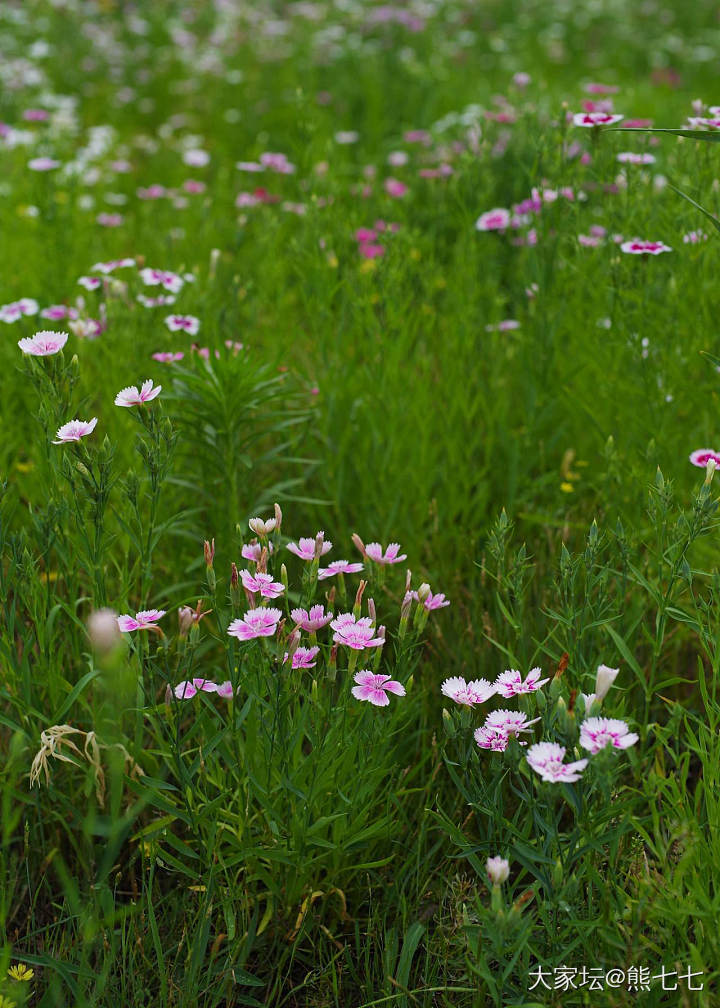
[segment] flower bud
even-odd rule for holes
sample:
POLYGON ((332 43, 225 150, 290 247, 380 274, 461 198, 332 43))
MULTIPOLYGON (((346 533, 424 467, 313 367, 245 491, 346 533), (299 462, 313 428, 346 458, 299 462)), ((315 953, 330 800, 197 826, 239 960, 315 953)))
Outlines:
POLYGON ((186 638, 192 627, 194 622, 194 614, 192 609, 188 606, 183 606, 178 609, 179 633, 180 637, 186 638))
POLYGON ((231 565, 230 592, 231 602, 233 608, 239 608, 242 604, 242 593, 239 584, 239 579, 238 570, 234 561, 231 565))
POLYGON ((315 542, 314 555, 315 560, 319 561, 322 554, 322 549, 324 542, 324 531, 319 531, 316 536, 315 542))
POLYGON ((328 662, 327 671, 327 677, 330 682, 334 682, 336 678, 338 645, 337 644, 333 644, 328 662))
POLYGON ((709 486, 712 481, 714 472, 717 466, 715 459, 709 458, 706 467, 706 477, 704 483, 705 486, 709 486))
POLYGON ((368 614, 372 620, 373 626, 376 622, 376 609, 375 604, 373 598, 368 598, 368 614))
POLYGON ((353 614, 356 620, 360 618, 361 612, 362 597, 368 581, 361 580, 357 591, 353 610, 353 614))
POLYGON ((457 729, 451 713, 447 708, 443 708, 442 714, 443 720, 443 728, 445 733, 448 738, 454 738, 457 732, 457 729))
POLYGON ((279 504, 275 502, 274 506, 275 522, 275 530, 278 534, 280 532, 282 523, 282 511, 279 504))
POLYGON ((405 635, 413 601, 413 597, 411 591, 406 591, 405 595, 402 602, 398 635, 402 639, 405 635))
POLYGON ((367 556, 364 544, 361 538, 356 533, 352 533, 352 542, 365 558, 367 556))
POLYGON ((212 567, 214 562, 215 550, 215 543, 214 537, 210 543, 205 539, 203 548, 204 550, 204 558, 206 567, 212 567))
POLYGON ((595 699, 601 702, 604 698, 612 685, 620 669, 614 669, 602 664, 598 666, 595 685, 595 699))
POLYGON ((490 882, 494 885, 500 885, 509 878, 509 861, 498 856, 492 858, 488 858, 486 862, 486 869, 490 882))
POLYGON ((418 601, 423 604, 430 596, 432 594, 430 585, 427 583, 422 583, 417 591, 418 601))

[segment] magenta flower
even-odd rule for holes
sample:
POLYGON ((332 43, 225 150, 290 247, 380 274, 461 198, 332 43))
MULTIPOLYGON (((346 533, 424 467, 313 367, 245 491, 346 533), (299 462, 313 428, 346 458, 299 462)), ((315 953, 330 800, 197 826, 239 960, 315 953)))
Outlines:
MULTIPOLYGON (((313 668, 316 664, 315 660, 320 650, 317 646, 309 648, 298 647, 292 657, 292 669, 303 668, 313 668)), ((288 660, 288 653, 286 652, 283 659, 284 663, 288 660)))
POLYGON ((162 386, 153 387, 153 383, 152 379, 147 379, 143 383, 139 391, 137 387, 127 387, 121 390, 115 397, 115 405, 123 407, 130 407, 144 404, 156 398, 162 390, 162 386))
POLYGON ((575 126, 588 127, 595 127, 612 125, 622 120, 625 116, 601 111, 592 111, 573 114, 573 123, 575 126))
POLYGON ((65 332, 41 331, 35 333, 32 337, 20 339, 17 344, 24 353, 35 356, 46 356, 55 354, 61 351, 69 338, 69 334, 65 332))
POLYGON ((97 289, 101 287, 103 282, 101 278, 88 276, 83 276, 78 279, 78 284, 82 286, 88 291, 97 289))
POLYGON ((611 719, 599 717, 590 717, 584 721, 580 727, 580 745, 592 754, 597 754, 609 744, 614 748, 624 749, 634 745, 640 737, 635 733, 631 733, 626 722, 619 719, 611 719))
POLYGON ((190 681, 184 681, 175 686, 174 693, 177 699, 189 699, 193 697, 200 691, 208 693, 215 693, 225 699, 231 699, 233 696, 232 682, 228 681, 218 684, 202 678, 195 678, 190 681))
POLYGON ((397 543, 390 543, 384 553, 381 544, 376 542, 372 542, 365 545, 365 554, 368 558, 381 565, 393 564, 401 562, 407 559, 407 554, 398 555, 401 546, 397 543))
POLYGON ((261 637, 269 637, 275 634, 279 622, 282 617, 282 611, 276 608, 261 608, 248 610, 242 618, 234 620, 228 627, 228 634, 245 641, 261 637))
POLYGON ((256 573, 254 576, 249 570, 243 570, 239 572, 244 588, 253 594, 259 593, 264 598, 272 599, 277 597, 283 593, 285 589, 282 583, 273 581, 272 576, 266 573, 256 573))
POLYGON ((720 468, 720 454, 711 449, 697 449, 689 457, 690 462, 694 465, 705 469, 708 461, 713 460, 720 468))
POLYGON ((520 732, 525 732, 529 731, 531 726, 538 722, 541 718, 536 718, 530 721, 527 720, 527 716, 523 712, 500 709, 489 714, 485 723, 485 727, 503 732, 510 737, 517 737, 520 732))
POLYGON ((352 563, 345 560, 337 560, 331 562, 328 567, 319 569, 318 574, 318 579, 323 580, 338 574, 346 574, 357 573, 363 569, 363 563, 352 563))
MULTIPOLYGON (((317 536, 313 538, 305 537, 301 537, 296 545, 293 541, 287 545, 287 549, 295 555, 306 561, 312 561, 315 557, 315 549, 317 536)), ((321 545, 320 556, 324 555, 332 549, 332 542, 328 541, 322 541, 321 545)))
POLYGON ((188 315, 169 315, 164 320, 167 327, 171 332, 180 331, 184 331, 190 335, 194 335, 198 333, 200 326, 200 320, 194 316, 188 315))
POLYGON ((291 611, 291 616, 293 620, 299 628, 307 632, 315 632, 330 623, 333 618, 333 612, 325 613, 323 605, 315 605, 310 608, 309 612, 301 608, 296 608, 291 611))
MULTIPOLYGON (((431 611, 450 605, 450 601, 447 600, 444 593, 438 593, 434 595, 431 592, 424 600, 422 604, 426 610, 431 611)), ((418 592, 413 590, 412 595, 414 600, 419 602, 418 592)))
POLYGON ((504 752, 509 742, 509 738, 508 734, 497 728, 484 726, 474 731, 474 737, 477 744, 480 748, 500 752, 504 752))
POLYGON ((587 758, 566 764, 563 762, 566 752, 565 748, 555 743, 547 742, 540 742, 530 747, 527 753, 527 760, 532 769, 538 773, 543 780, 550 782, 562 782, 569 783, 578 780, 588 763, 587 758))
POLYGON ((506 699, 516 695, 534 692, 550 680, 548 678, 540 679, 542 673, 540 668, 536 667, 530 670, 524 681, 520 672, 513 669, 505 671, 499 675, 495 683, 496 691, 506 699))
POLYGON ((77 441, 90 434, 94 430, 97 423, 97 418, 93 418, 89 421, 82 421, 77 419, 69 422, 59 428, 56 435, 57 439, 52 442, 54 444, 60 444, 77 441))
MULTIPOLYGON (((241 554, 244 559, 257 563, 260 559, 262 554, 263 546, 254 539, 250 543, 242 545, 241 554)), ((273 553, 274 547, 272 542, 268 540, 267 547, 271 555, 273 553)))
POLYGON ((394 198, 402 198, 408 191, 408 186, 401 181, 391 177, 390 177, 385 180, 384 185, 385 192, 390 196, 394 198))
POLYGON ((118 626, 121 632, 126 633, 138 630, 158 629, 157 623, 167 612, 163 610, 153 609, 149 610, 137 612, 134 618, 127 614, 119 616, 117 619, 118 626))
POLYGON ((672 248, 659 241, 642 240, 638 238, 623 242, 620 246, 621 251, 627 254, 644 255, 658 255, 664 252, 672 251, 672 248))
POLYGON ((511 219, 511 214, 506 208, 495 208, 482 214, 478 219, 475 226, 477 230, 482 232, 504 230, 509 226, 511 219))
POLYGON ((389 675, 375 674, 369 670, 363 670, 355 673, 354 680, 358 685, 352 687, 352 693, 355 698, 362 701, 367 701, 376 706, 387 706, 389 702, 388 691, 398 696, 405 696, 406 692, 402 684, 391 679, 389 675))
POLYGON ((485 679, 474 680, 467 683, 463 677, 453 677, 444 681, 441 688, 441 693, 458 704, 470 706, 484 702, 496 693, 496 687, 485 679))
POLYGON ((184 352, 158 352, 152 354, 152 359, 162 363, 172 363, 180 361, 184 358, 184 352))
POLYGON ((54 321, 59 321, 68 318, 78 319, 79 315, 77 311, 64 305, 52 305, 40 311, 40 317, 54 321))
POLYGON ((356 650, 362 650, 368 647, 382 646, 385 642, 382 637, 374 637, 375 629, 369 616, 356 619, 352 613, 340 615, 329 624, 334 631, 333 641, 338 644, 342 644, 356 650))

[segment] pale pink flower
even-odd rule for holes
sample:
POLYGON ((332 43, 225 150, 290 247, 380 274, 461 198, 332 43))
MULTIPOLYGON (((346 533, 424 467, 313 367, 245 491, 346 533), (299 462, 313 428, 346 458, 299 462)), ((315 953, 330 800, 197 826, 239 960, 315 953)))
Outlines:
POLYGON ((65 424, 59 428, 56 435, 57 439, 53 441, 53 444, 60 444, 77 441, 91 433, 95 429, 97 422, 97 418, 93 418, 89 421, 83 421, 76 419, 65 424))
MULTIPOLYGON (((303 668, 313 668, 317 664, 315 660, 320 650, 321 649, 316 646, 310 648, 298 647, 292 657, 292 669, 303 668)), ((286 652, 283 659, 283 663, 288 660, 289 654, 286 652)))
POLYGON ((272 599, 277 597, 285 591, 284 586, 279 582, 274 582, 271 575, 264 573, 256 573, 254 576, 249 570, 241 570, 240 576, 245 589, 254 594, 259 592, 262 597, 272 599))
POLYGON ((61 351, 69 338, 69 334, 64 332, 44 331, 38 331, 31 337, 20 339, 17 344, 24 353, 34 356, 47 356, 55 354, 61 351))
POLYGON ((0 307, 0 321, 8 323, 13 323, 17 321, 22 317, 37 314, 39 307, 38 303, 34 299, 28 298, 23 298, 17 301, 9 303, 0 307))
POLYGON ((484 726, 475 730, 474 734, 474 738, 477 744, 480 748, 499 752, 504 752, 509 742, 509 735, 500 729, 484 726))
POLYGON ((385 642, 383 637, 375 636, 375 629, 369 616, 356 619, 353 614, 342 614, 332 621, 330 625, 335 632, 333 638, 335 643, 347 646, 354 650, 362 650, 369 647, 382 646, 385 642))
POLYGON ((376 674, 369 670, 363 670, 355 673, 354 680, 358 685, 352 687, 352 693, 355 698, 362 701, 367 701, 376 706, 387 706, 389 702, 388 691, 398 696, 405 696, 406 692, 401 683, 393 680, 388 675, 376 674))
POLYGON ((460 705, 471 706, 485 702, 496 693, 495 686, 485 679, 474 680, 466 683, 465 679, 461 677, 451 677, 443 682, 441 689, 442 694, 460 705))
POLYGON ((190 335, 195 335, 199 331, 200 325, 200 320, 194 316, 188 315, 169 315, 164 320, 168 329, 173 332, 178 331, 182 331, 186 332, 190 335))
POLYGON ((95 221, 101 226, 110 228, 119 227, 123 224, 124 218, 122 214, 118 213, 112 213, 102 212, 96 216, 95 221))
POLYGON ((108 274, 119 268, 123 268, 130 267, 135 265, 135 258, 126 257, 125 258, 95 263, 91 268, 91 272, 99 272, 104 274, 108 274))
POLYGON ((602 701, 604 699, 619 673, 619 669, 609 667, 601 663, 597 668, 595 687, 595 694, 598 700, 602 701))
POLYGON ((72 318, 76 319, 80 316, 76 309, 70 308, 64 305, 52 305, 40 311, 40 317, 54 321, 59 321, 68 318, 72 318))
POLYGON ((257 535, 265 537, 276 528, 277 523, 275 518, 264 520, 258 517, 250 519, 248 523, 251 530, 257 535))
POLYGON ((507 319, 501 321, 494 325, 490 324, 485 326, 485 330, 488 332, 496 331, 501 332, 516 330, 520 328, 520 322, 513 319, 507 319))
POLYGON ((307 632, 315 632, 325 626, 333 620, 333 612, 325 613, 323 605, 319 604, 311 607, 309 611, 301 608, 296 608, 291 611, 291 616, 293 620, 299 628, 307 632))
POLYGON ((137 612, 134 618, 128 614, 118 616, 117 621, 120 631, 124 633, 140 630, 156 629, 158 621, 167 613, 163 610, 152 609, 143 611, 137 612))
POLYGON ((350 562, 343 560, 332 561, 327 568, 321 568, 318 572, 318 579, 323 580, 338 574, 349 574, 356 573, 363 570, 363 564, 350 562))
POLYGON ((525 680, 523 680, 520 671, 512 669, 505 671, 499 675, 495 683, 496 691, 505 698, 509 698, 518 695, 534 692, 550 680, 548 678, 540 679, 542 672, 538 666, 530 670, 525 680))
MULTIPOLYGON (((250 543, 242 545, 241 554, 244 559, 257 563, 260 559, 262 554, 263 546, 254 539, 250 543)), ((274 548, 273 544, 270 540, 267 544, 269 554, 273 554, 274 548)))
POLYGON ((231 699, 233 695, 232 683, 228 681, 218 684, 202 678, 195 678, 190 681, 184 681, 176 685, 173 692, 177 699, 189 699, 193 697, 200 691, 208 693, 215 693, 225 699, 231 699))
POLYGON ((54 170, 60 166, 61 162, 49 157, 39 157, 30 160, 28 163, 28 168, 33 171, 42 172, 54 170))
POLYGON ((603 95, 615 94, 619 92, 619 87, 615 85, 610 85, 594 82, 584 84, 584 89, 588 94, 603 95))
POLYGON ((102 281, 99 277, 81 276, 78 280, 78 284, 82 286, 89 291, 99 289, 102 285, 102 281))
POLYGON ((504 709, 500 709, 492 712, 488 715, 485 723, 485 727, 503 732, 511 737, 517 737, 520 732, 525 732, 529 731, 531 726, 538 722, 541 718, 536 718, 530 721, 527 720, 527 716, 523 712, 504 709))
MULTIPOLYGON (((316 537, 311 538, 307 537, 301 537, 296 545, 293 541, 287 545, 287 549, 295 555, 306 561, 312 561, 315 557, 316 537)), ((323 540, 321 544, 320 556, 324 555, 332 549, 332 542, 323 540)))
POLYGON ((115 405, 123 407, 131 407, 137 405, 141 405, 151 401, 156 398, 162 390, 162 386, 153 387, 153 383, 152 379, 147 379, 143 383, 139 391, 137 387, 127 387, 121 390, 115 397, 115 405))
MULTIPOLYGON (((430 593, 422 602, 422 604, 426 610, 431 611, 450 605, 450 601, 447 600, 444 593, 438 593, 434 594, 430 593)), ((414 600, 420 602, 419 596, 417 591, 413 591, 412 596, 414 600)))
POLYGON ((566 749, 558 744, 549 742, 540 742, 530 747, 527 754, 527 760, 532 769, 538 773, 543 780, 550 782, 563 782, 570 783, 578 780, 588 763, 587 758, 565 764, 564 760, 566 749))
POLYGON ((482 214, 475 223, 476 230, 483 232, 498 230, 504 230, 509 226, 511 219, 510 211, 504 208, 495 208, 482 214))
POLYGON ((245 641, 261 637, 269 637, 274 635, 282 615, 281 610, 274 608, 259 608, 248 610, 242 618, 232 621, 227 630, 228 634, 245 641))
POLYGON ((701 230, 695 230, 687 233, 683 235, 683 243, 688 244, 696 244, 703 241, 707 241, 709 237, 707 233, 701 230))
POLYGON ((175 303, 176 299, 173 295, 160 295, 156 297, 148 297, 142 294, 137 294, 137 301, 147 308, 151 308, 163 306, 169 306, 175 303))
POLYGON ((638 734, 630 732, 627 724, 624 720, 599 717, 590 717, 583 722, 580 727, 580 745, 592 754, 597 754, 609 744, 614 748, 625 749, 635 744, 639 738, 638 734))
POLYGON ((644 240, 635 238, 624 242, 620 245, 621 251, 627 254, 646 255, 658 255, 664 252, 672 251, 672 248, 659 241, 644 240))
POLYGON ((654 164, 656 159, 653 155, 647 152, 620 152, 617 156, 617 160, 622 163, 626 163, 638 165, 645 165, 654 164))
POLYGON ((499 856, 488 858, 486 862, 486 870, 490 882, 494 885, 499 885, 508 879, 509 875, 509 861, 499 856))
POLYGON ((169 271, 146 268, 140 269, 140 277, 145 285, 159 285, 172 293, 178 293, 182 287, 184 282, 183 278, 177 274, 169 271))
POLYGON ((398 543, 390 543, 384 553, 381 543, 372 542, 365 545, 365 555, 370 559, 379 564, 384 565, 399 563, 407 559, 407 554, 398 555, 401 547, 398 543))
POLYGON ((181 361, 184 357, 184 352, 158 352, 152 354, 152 359, 162 363, 172 363, 181 361))
POLYGON ((185 151, 182 156, 182 159, 185 164, 192 167, 204 167, 209 163, 210 159, 209 153, 201 149, 191 149, 185 151))
POLYGON ((584 112, 573 114, 573 123, 575 126, 588 127, 609 126, 621 121, 624 117, 623 115, 613 114, 606 112, 599 111, 595 112, 584 112))

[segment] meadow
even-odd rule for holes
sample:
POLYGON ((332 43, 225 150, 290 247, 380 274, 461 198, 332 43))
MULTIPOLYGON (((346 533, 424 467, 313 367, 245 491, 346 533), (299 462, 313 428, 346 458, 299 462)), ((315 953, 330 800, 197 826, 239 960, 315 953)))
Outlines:
POLYGON ((718 560, 720 357, 715 249, 720 229, 719 7, 713 2, 516 0, 210 0, 6 0, 0 7, 0 416, 0 1008, 72 1006, 390 1008, 720 1005, 720 567, 718 560))

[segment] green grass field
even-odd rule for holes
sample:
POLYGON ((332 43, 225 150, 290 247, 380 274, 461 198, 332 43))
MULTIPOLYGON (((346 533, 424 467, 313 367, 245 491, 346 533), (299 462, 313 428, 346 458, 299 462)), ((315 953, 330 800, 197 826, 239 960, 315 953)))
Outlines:
POLYGON ((716 250, 720 216, 720 102, 716 70, 720 28, 718 4, 464 0, 282 2, 278 0, 8 0, 0 6, 0 322, 3 373, 0 523, 0 1006, 390 1008, 720 1005, 720 577, 715 462, 720 462, 716 250))

